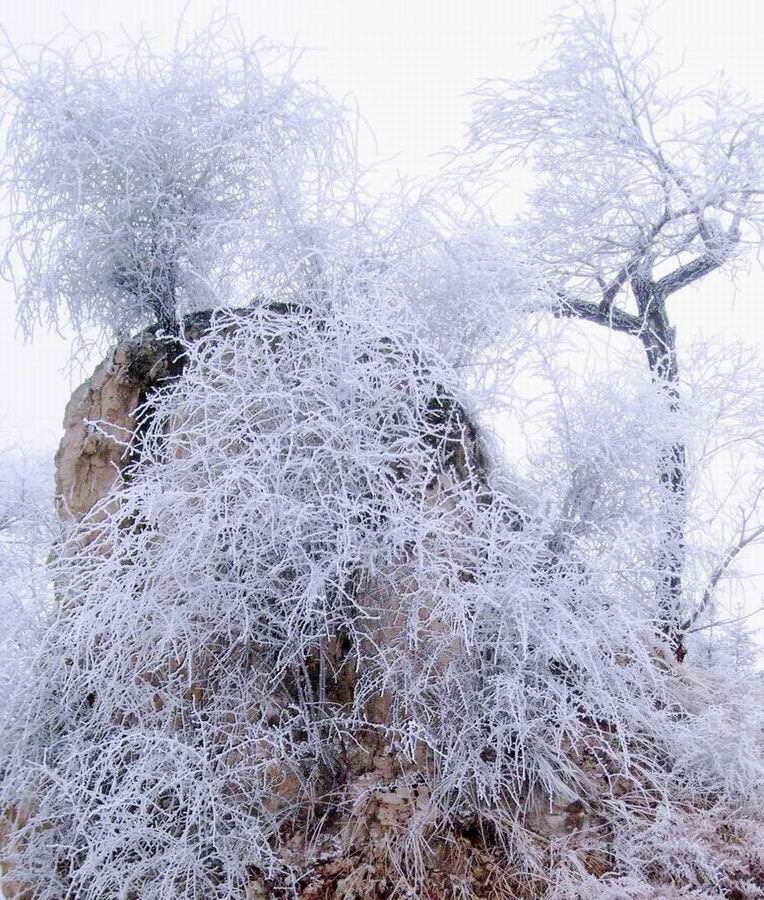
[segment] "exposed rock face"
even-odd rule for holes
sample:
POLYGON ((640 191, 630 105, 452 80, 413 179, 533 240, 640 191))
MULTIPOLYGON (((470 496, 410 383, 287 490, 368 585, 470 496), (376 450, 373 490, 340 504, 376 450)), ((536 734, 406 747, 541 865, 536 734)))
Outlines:
MULTIPOLYGON (((140 408, 150 392, 181 372, 184 363, 176 341, 157 338, 154 329, 148 329, 134 338, 124 340, 115 346, 89 379, 75 390, 67 405, 64 418, 64 432, 55 459, 56 499, 58 514, 65 521, 82 519, 111 489, 136 452, 134 438, 140 408)), ((199 313, 188 317, 184 323, 185 335, 192 340, 201 336, 209 325, 210 313, 199 313)))
POLYGON ((143 335, 137 339, 120 343, 96 369, 92 376, 75 390, 66 408, 64 420, 64 434, 56 456, 56 499, 59 515, 65 520, 82 518, 112 487, 131 455, 130 439, 136 424, 136 411, 148 389, 168 374, 169 359, 166 347, 152 336, 143 335))

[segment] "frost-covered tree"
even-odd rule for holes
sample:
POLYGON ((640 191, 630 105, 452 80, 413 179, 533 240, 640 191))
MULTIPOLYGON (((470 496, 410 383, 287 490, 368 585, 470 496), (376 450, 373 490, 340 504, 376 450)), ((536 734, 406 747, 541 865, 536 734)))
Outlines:
MULTIPOLYGON (((516 163, 529 163, 538 181, 514 230, 521 245, 546 268, 554 313, 597 323, 640 340, 652 378, 664 386, 667 409, 676 413, 681 402, 676 337, 669 313, 668 299, 719 268, 732 268, 748 249, 761 247, 764 218, 764 112, 721 78, 695 91, 683 90, 660 65, 656 38, 643 9, 629 22, 619 15, 615 4, 584 1, 575 3, 556 18, 549 57, 534 77, 519 82, 489 81, 480 88, 469 132, 478 170, 496 171, 516 163)), ((682 582, 687 490, 687 448, 680 437, 666 445, 656 471, 665 495, 665 538, 656 567, 657 614, 681 656, 685 622, 696 614, 687 608, 682 582)))
POLYGON ((1 176, 10 208, 9 236, 5 248, 5 275, 15 279, 21 319, 28 331, 38 319, 58 323, 62 314, 78 331, 93 326, 111 336, 154 320, 169 331, 188 310, 229 304, 240 272, 261 273, 264 290, 270 275, 307 264, 323 236, 313 228, 319 220, 325 230, 337 212, 336 202, 355 176, 350 133, 343 110, 317 86, 294 79, 296 54, 247 43, 229 18, 163 52, 143 37, 110 55, 97 37, 60 41, 42 49, 35 58, 5 46, 0 85, 7 136, 1 176))
POLYGON ((22 452, 18 447, 7 447, 0 451, 0 676, 1 709, 21 675, 19 669, 28 663, 30 651, 36 644, 40 627, 52 610, 52 594, 49 574, 46 570, 45 561, 58 530, 53 509, 53 485, 51 460, 39 451, 22 452))
POLYGON ((761 497, 764 480, 764 379, 758 353, 747 348, 721 345, 687 345, 683 369, 681 407, 667 414, 663 387, 650 377, 637 346, 609 347, 610 363, 594 375, 582 366, 571 365, 586 330, 572 335, 562 322, 547 319, 535 351, 530 350, 519 369, 530 395, 513 418, 529 432, 527 457, 517 461, 547 498, 556 521, 555 532, 587 555, 588 563, 618 575, 624 565, 642 570, 642 589, 633 596, 654 617, 656 565, 665 537, 665 506, 660 483, 655 478, 665 446, 681 441, 686 449, 686 503, 683 527, 685 618, 679 623, 688 645, 697 648, 705 630, 718 648, 724 631, 743 615, 735 627, 756 625, 756 551, 764 534, 761 497), (749 597, 746 613, 739 612, 741 592, 749 597))
MULTIPOLYGON (((100 441, 115 440, 121 452, 107 455, 119 475, 88 513, 70 517, 50 563, 57 601, 53 620, 3 711, 0 751, 0 881, 7 895, 45 900, 110 898, 404 898, 620 898, 756 896, 764 867, 761 689, 737 667, 711 672, 676 662, 656 627, 656 555, 666 551, 667 499, 654 473, 666 470, 666 449, 681 445, 699 482, 706 422, 724 425, 728 434, 762 399, 707 402, 701 365, 695 401, 652 368, 626 366, 612 379, 578 378, 557 364, 560 347, 533 320, 542 300, 559 306, 563 285, 547 290, 548 262, 520 248, 477 209, 461 229, 431 196, 369 211, 355 205, 348 230, 341 176, 328 200, 310 177, 265 194, 267 203, 236 237, 229 295, 219 287, 212 306, 165 340, 153 327, 118 345, 125 358, 135 350, 143 378, 131 433, 90 419, 81 434, 87 473, 100 441), (511 466, 483 430, 480 401, 499 378, 516 390, 527 373, 550 390, 534 400, 540 434, 525 466, 511 466)), ((114 269, 112 246, 88 248, 105 293, 142 314, 114 269)), ((99 368, 100 390, 120 396, 131 374, 115 365, 99 368)), ((124 108, 133 109, 149 84, 119 80, 124 108)), ((150 238, 135 249, 148 272, 156 249, 150 238)), ((306 134, 286 121, 275 144, 306 134)), ((189 295, 172 315, 204 301, 189 295)), ((45 249, 51 220, 36 234, 45 249)), ((296 174, 288 153, 283 177, 296 174)))
MULTIPOLYGON (((512 479, 480 443, 457 371, 430 348, 405 306, 381 292, 337 282, 330 302, 277 305, 215 316, 205 337, 184 343, 185 373, 153 394, 139 461, 59 546, 54 573, 63 604, 6 724, 3 786, 5 883, 36 897, 301 897, 650 896, 655 884, 724 891, 759 865, 756 818, 762 781, 755 690, 743 680, 716 683, 675 669, 656 646, 642 571, 651 545, 638 543, 640 495, 600 517, 627 547, 574 527, 562 535, 545 483, 512 479), (728 832, 729 850, 716 851, 714 841, 728 832)), ((614 443, 640 440, 626 418, 614 443)), ((646 472, 632 471, 631 486, 645 485, 646 472)))

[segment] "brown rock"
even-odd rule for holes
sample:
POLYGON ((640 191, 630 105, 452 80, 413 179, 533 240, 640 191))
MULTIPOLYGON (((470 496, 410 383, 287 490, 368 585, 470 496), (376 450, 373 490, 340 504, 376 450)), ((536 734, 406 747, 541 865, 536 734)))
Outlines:
MULTIPOLYGON (((157 337, 153 328, 117 344, 95 370, 92 376, 75 390, 67 405, 63 422, 64 432, 55 459, 56 497, 58 514, 65 521, 82 519, 110 491, 137 451, 135 433, 138 423, 136 413, 152 391, 168 379, 177 376, 182 369, 181 348, 175 340, 157 337)), ((188 316, 182 325, 186 339, 196 340, 209 329, 211 312, 203 312, 188 316)))
POLYGON ((136 339, 119 343, 98 367, 90 378, 75 390, 66 408, 64 419, 64 434, 56 455, 56 499, 59 516, 64 520, 81 519, 108 493, 132 457, 137 408, 151 388, 168 375, 170 362, 167 344, 144 332, 136 339))

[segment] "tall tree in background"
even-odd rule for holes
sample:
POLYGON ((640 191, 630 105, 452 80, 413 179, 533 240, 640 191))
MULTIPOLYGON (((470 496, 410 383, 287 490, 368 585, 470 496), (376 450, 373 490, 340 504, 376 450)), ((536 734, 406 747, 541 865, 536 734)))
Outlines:
MULTIPOLYGON (((556 315, 576 317, 637 338, 642 344, 652 378, 664 388, 667 410, 676 413, 681 403, 676 335, 667 300, 719 268, 731 268, 747 251, 761 246, 764 223, 764 113, 722 79, 695 91, 677 89, 658 61, 656 37, 643 10, 633 21, 624 24, 613 5, 581 2, 556 19, 550 58, 531 79, 518 82, 490 81, 480 88, 471 127, 471 147, 483 167, 494 171, 516 163, 530 163, 538 179, 526 214, 518 219, 515 232, 522 246, 543 265, 549 279, 556 315)), ((684 634, 697 617, 683 597, 684 527, 687 486, 686 447, 681 439, 665 446, 657 471, 665 502, 665 535, 656 568, 657 616, 681 658, 684 634)), ((751 529, 740 534, 740 549, 757 537, 751 529)))

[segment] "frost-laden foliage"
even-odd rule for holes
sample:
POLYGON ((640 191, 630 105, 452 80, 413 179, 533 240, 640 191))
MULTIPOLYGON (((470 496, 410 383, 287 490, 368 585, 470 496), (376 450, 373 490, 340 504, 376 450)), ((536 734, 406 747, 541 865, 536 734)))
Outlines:
POLYGON ((181 313, 229 302, 245 255, 249 279, 255 271, 263 291, 281 282, 284 273, 308 265, 312 255, 329 240, 355 176, 352 141, 344 110, 315 85, 295 80, 297 55, 247 43, 233 19, 224 19, 188 39, 180 37, 169 54, 142 38, 113 54, 95 37, 59 41, 41 50, 36 59, 6 47, 0 74, 8 131, 1 178, 12 207, 4 273, 16 280, 20 315, 28 332, 38 320, 70 322, 78 330, 95 327, 109 335, 155 321, 170 328, 181 313))
POLYGON ((739 669, 754 665, 757 656, 751 630, 759 624, 756 604, 741 604, 741 561, 753 561, 763 538, 764 445, 760 426, 764 404, 764 379, 757 352, 740 346, 688 346, 684 374, 677 389, 682 404, 674 410, 662 387, 650 380, 634 346, 607 350, 614 358, 600 374, 571 371, 571 329, 553 321, 539 336, 538 359, 526 353, 522 373, 532 390, 529 401, 518 397, 513 419, 526 432, 520 463, 538 493, 545 495, 550 517, 562 538, 593 567, 615 580, 628 579, 633 600, 654 609, 658 571, 655 549, 660 543, 665 513, 677 501, 655 476, 662 447, 683 440, 687 453, 687 503, 683 512, 684 588, 678 613, 694 647, 696 661, 739 669), (642 572, 641 588, 637 592, 636 569, 642 572))
POLYGON ((632 603, 642 605, 645 615, 657 616, 655 600, 658 573, 655 549, 661 544, 666 508, 674 502, 673 495, 658 482, 655 473, 663 446, 689 433, 687 416, 672 415, 663 392, 645 376, 625 353, 621 370, 587 376, 572 374, 563 354, 544 374, 537 372, 534 427, 546 429, 547 435, 540 448, 531 451, 527 460, 528 476, 539 494, 545 497, 551 527, 554 531, 556 544, 577 556, 591 578, 596 571, 603 580, 603 595, 630 594, 632 603), (547 400, 541 386, 546 386, 551 396, 547 400))
POLYGON ((492 388, 511 378, 533 339, 530 324, 534 316, 548 306, 548 289, 542 271, 496 226, 488 211, 458 187, 445 183, 402 196, 385 217, 388 227, 376 229, 376 248, 385 281, 385 290, 399 296, 399 303, 415 311, 428 338, 448 361, 460 370, 472 387, 490 375, 492 388))
MULTIPOLYGON (((526 210, 510 229, 516 241, 545 272, 549 286, 548 307, 555 316, 578 318, 638 339, 651 378, 664 386, 663 434, 655 432, 654 480, 662 486, 662 521, 652 520, 664 533, 647 565, 654 574, 654 598, 663 631, 670 635, 677 660, 685 658, 687 638, 700 618, 708 614, 717 587, 740 553, 764 536, 757 510, 761 493, 755 485, 731 528, 729 510, 715 523, 717 548, 722 530, 732 537, 724 550, 708 554, 704 565, 694 556, 698 506, 692 507, 702 471, 686 430, 688 395, 668 298, 719 268, 742 262, 744 246, 759 247, 762 235, 762 161, 764 110, 730 88, 723 78, 694 92, 675 88, 672 74, 661 67, 645 6, 627 21, 617 3, 577 0, 555 17, 550 39, 552 51, 534 76, 523 81, 487 81, 479 91, 471 128, 472 171, 484 175, 517 163, 529 163, 537 177, 526 210), (699 574, 716 555, 705 587, 698 585, 699 574)), ((722 511, 715 491, 713 519, 722 511)))
POLYGON ((346 857, 344 896, 479 896, 478 881, 504 896, 650 896, 651 883, 721 891, 726 882, 723 829, 743 834, 763 783, 755 713, 741 685, 703 682, 675 670, 656 643, 653 624, 633 596, 642 572, 628 556, 617 579, 560 539, 542 489, 517 486, 490 465, 472 430, 455 373, 407 327, 369 302, 339 307, 284 305, 216 316, 207 336, 186 348, 186 371, 152 400, 152 421, 141 438, 140 460, 119 489, 69 534, 55 567, 63 610, 48 634, 5 747, 2 804, 12 835, 3 850, 9 880, 30 886, 34 897, 244 898, 249 884, 268 882, 288 896, 311 890, 325 860, 346 857), (409 812, 376 838, 364 829, 381 766, 386 795, 409 812))
POLYGON ((0 712, 18 680, 39 637, 40 624, 51 604, 50 579, 44 564, 50 545, 58 530, 54 522, 52 473, 49 459, 37 451, 23 453, 18 448, 11 447, 0 450, 0 712))

